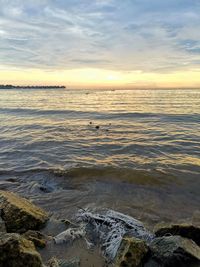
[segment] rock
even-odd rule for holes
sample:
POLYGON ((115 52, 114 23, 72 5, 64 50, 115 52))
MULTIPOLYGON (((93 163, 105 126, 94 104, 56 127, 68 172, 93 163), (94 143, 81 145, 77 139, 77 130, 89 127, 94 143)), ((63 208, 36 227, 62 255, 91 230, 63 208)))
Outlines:
POLYGON ((2 232, 6 233, 6 228, 5 223, 0 217, 0 232, 2 232))
POLYGON ((38 230, 42 228, 45 224, 48 219, 48 217, 47 213, 27 200, 16 195, 16 194, 4 191, 0 191, 0 209, 2 209, 2 217, 5 222, 7 231, 10 232, 15 232, 22 233, 27 231, 28 230, 38 230))
POLYGON ((1 215, 1 210, 0 213, 0 232, 2 232, 6 233, 6 228, 5 223, 2 218, 1 215))
POLYGON ((197 261, 195 262, 200 261, 200 249, 196 244, 196 243, 189 239, 178 236, 171 236, 167 237, 162 237, 156 238, 151 242, 150 247, 150 251, 151 249, 153 259, 155 259, 161 264, 163 264, 160 266, 182 266, 183 263, 188 262, 197 261))
POLYGON ((6 229, 5 223, 1 218, 0 216, 0 232, 2 232, 6 233, 7 232, 6 229))
POLYGON ((0 238, 0 267, 42 267, 42 261, 40 255, 35 249, 34 244, 30 241, 27 240, 18 234, 10 233, 12 234, 5 233, 1 233, 0 238))
POLYGON ((115 260, 115 266, 118 267, 138 267, 143 266, 143 263, 148 252, 148 248, 145 242, 142 240, 134 238, 124 238, 119 248, 117 256, 115 260))
POLYGON ((169 235, 179 235, 183 237, 191 239, 194 241, 200 246, 200 228, 199 226, 195 226, 191 224, 158 224, 155 228, 155 234, 157 237, 169 235))
POLYGON ((23 234, 23 237, 27 239, 28 240, 32 241, 36 247, 40 248, 44 248, 46 245, 47 240, 51 239, 49 238, 51 237, 48 237, 41 233, 37 231, 30 230, 28 231, 27 232, 23 234))
POLYGON ((80 260, 77 258, 70 260, 61 260, 54 257, 55 258, 50 259, 47 266, 50 267, 79 267, 80 265, 80 260))

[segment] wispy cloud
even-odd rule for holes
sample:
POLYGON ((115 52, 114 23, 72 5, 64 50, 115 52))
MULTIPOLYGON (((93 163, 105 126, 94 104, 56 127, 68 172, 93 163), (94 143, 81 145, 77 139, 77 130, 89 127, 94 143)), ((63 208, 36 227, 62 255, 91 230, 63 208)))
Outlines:
POLYGON ((120 70, 135 70, 163 72, 165 71, 199 67, 200 55, 200 0, 170 0, 166 1, 154 0, 96 0, 92 1, 86 0, 30 0, 26 1, 20 0, 0 0, 0 65, 31 68, 49 69, 53 68, 60 69, 68 69, 84 67, 104 68, 120 70))

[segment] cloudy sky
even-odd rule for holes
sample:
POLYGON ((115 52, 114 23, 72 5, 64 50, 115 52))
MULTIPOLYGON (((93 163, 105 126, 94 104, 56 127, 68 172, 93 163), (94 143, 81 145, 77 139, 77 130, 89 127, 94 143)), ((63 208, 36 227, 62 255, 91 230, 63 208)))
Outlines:
POLYGON ((200 86, 200 0, 92 0, 0 0, 0 83, 35 84, 43 83, 48 84, 65 84, 70 87, 102 87, 106 86, 133 87, 153 87, 200 86))

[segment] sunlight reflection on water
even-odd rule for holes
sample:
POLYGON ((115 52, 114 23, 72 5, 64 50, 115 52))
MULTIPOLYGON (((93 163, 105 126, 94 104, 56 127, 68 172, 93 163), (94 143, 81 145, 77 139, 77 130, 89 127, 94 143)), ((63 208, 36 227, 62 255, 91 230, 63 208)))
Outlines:
POLYGON ((1 90, 0 105, 0 179, 14 178, 21 181, 20 187, 17 183, 9 186, 18 192, 37 198, 44 206, 48 205, 47 199, 51 200, 51 195, 45 196, 37 191, 37 183, 53 184, 52 188, 58 183, 57 187, 58 193, 57 200, 60 204, 61 213, 65 213, 67 201, 75 206, 90 203, 97 199, 95 203, 101 205, 118 207, 122 211, 133 208, 130 212, 134 215, 134 208, 140 210, 141 202, 146 213, 150 212, 156 214, 158 209, 166 202, 171 207, 160 212, 159 216, 164 211, 163 218, 172 211, 172 215, 184 214, 182 208, 187 216, 198 207, 199 200, 197 195, 200 185, 200 130, 199 126, 200 118, 200 90, 173 90, 95 91, 45 90, 1 90), (59 191, 60 187, 68 190, 68 197, 65 191, 59 191), (128 190, 125 184, 130 185, 128 190), (87 196, 83 194, 86 189, 87 196), (187 202, 187 207, 182 203, 187 202), (190 194, 197 196, 192 198, 190 194), (147 201, 151 198, 152 203, 147 201), (123 182, 123 187, 119 184, 123 182))

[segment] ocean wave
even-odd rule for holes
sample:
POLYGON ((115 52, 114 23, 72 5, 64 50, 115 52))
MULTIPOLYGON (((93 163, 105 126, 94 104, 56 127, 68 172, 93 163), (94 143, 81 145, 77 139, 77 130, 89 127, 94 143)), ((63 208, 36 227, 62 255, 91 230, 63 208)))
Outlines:
POLYGON ((15 114, 20 114, 28 116, 31 115, 47 116, 50 115, 64 115, 72 117, 81 117, 94 118, 99 119, 97 118, 110 119, 118 119, 145 118, 159 118, 173 122, 174 121, 183 121, 181 120, 192 122, 198 122, 199 120, 199 114, 193 113, 195 114, 177 114, 169 113, 171 114, 160 113, 138 112, 108 112, 82 111, 77 110, 53 109, 48 109, 44 110, 40 109, 22 108, 0 108, 0 113, 15 114))
POLYGON ((54 170, 55 175, 60 175, 77 181, 98 180, 102 180, 110 182, 117 181, 127 183, 131 183, 141 185, 151 185, 153 186, 166 184, 170 182, 176 183, 176 177, 173 175, 160 170, 142 170, 129 168, 111 167, 90 167, 86 168, 82 167, 75 167, 77 168, 72 168, 68 170, 54 170))
POLYGON ((39 168, 31 169, 23 171, 0 171, 0 175, 7 176, 18 176, 22 178, 23 176, 28 177, 33 177, 36 179, 37 175, 39 178, 44 177, 49 177, 54 178, 58 182, 61 177, 62 181, 71 182, 75 184, 79 183, 83 183, 93 181, 97 181, 112 182, 116 181, 119 182, 135 184, 140 185, 145 185, 158 186, 165 185, 171 182, 176 183, 176 177, 173 175, 168 173, 168 174, 163 171, 153 170, 150 171, 133 169, 129 168, 109 167, 75 167, 67 169, 55 169, 39 168))

